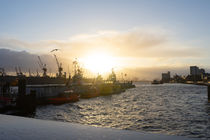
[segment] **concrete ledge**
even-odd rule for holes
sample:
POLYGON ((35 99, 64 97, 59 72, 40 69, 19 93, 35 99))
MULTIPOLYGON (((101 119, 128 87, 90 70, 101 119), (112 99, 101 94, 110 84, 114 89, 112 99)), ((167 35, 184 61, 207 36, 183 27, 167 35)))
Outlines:
POLYGON ((30 118, 19 117, 6 115, 0 115, 0 139, 3 140, 38 140, 44 140, 51 139, 49 140, 59 139, 63 140, 72 139, 80 139, 103 140, 115 140, 120 139, 125 140, 129 139, 136 140, 167 140, 189 140, 189 138, 177 136, 172 136, 160 134, 154 134, 138 132, 125 130, 121 130, 108 128, 102 128, 98 127, 86 126, 78 124, 67 123, 61 122, 34 119, 30 118))

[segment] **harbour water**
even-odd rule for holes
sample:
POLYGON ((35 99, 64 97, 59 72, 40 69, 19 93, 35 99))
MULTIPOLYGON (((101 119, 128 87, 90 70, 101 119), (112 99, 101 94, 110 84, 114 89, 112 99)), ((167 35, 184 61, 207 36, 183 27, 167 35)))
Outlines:
POLYGON ((42 119, 76 123, 87 125, 131 130, 145 132, 160 133, 174 135, 179 135, 189 137, 203 138, 206 139, 210 138, 210 103, 207 102, 207 87, 203 86, 182 84, 168 84, 152 85, 148 83, 135 83, 136 88, 130 89, 122 93, 109 96, 100 97, 89 99, 81 99, 79 102, 66 104, 57 106, 52 105, 37 107, 34 118, 42 119))

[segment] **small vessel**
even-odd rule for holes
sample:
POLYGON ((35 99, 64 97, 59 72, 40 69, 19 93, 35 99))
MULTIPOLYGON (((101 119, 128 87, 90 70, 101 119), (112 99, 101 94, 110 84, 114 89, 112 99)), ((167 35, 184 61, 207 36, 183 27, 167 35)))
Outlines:
POLYGON ((96 87, 92 86, 87 86, 89 87, 86 86, 85 90, 82 90, 84 91, 80 93, 80 98, 92 98, 100 96, 99 92, 96 87))
POLYGON ((48 98, 47 101, 48 104, 62 104, 66 103, 75 102, 79 100, 79 94, 76 93, 71 90, 66 90, 68 91, 65 91, 57 96, 57 97, 48 98))
POLYGON ((162 81, 154 80, 153 80, 151 84, 163 84, 163 82, 162 81))

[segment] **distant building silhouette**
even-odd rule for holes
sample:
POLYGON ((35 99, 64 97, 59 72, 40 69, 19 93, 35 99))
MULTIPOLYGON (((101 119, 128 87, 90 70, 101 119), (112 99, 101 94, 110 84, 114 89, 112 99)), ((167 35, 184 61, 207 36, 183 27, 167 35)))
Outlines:
POLYGON ((204 69, 202 68, 200 69, 199 67, 195 66, 190 66, 190 76, 189 74, 186 78, 186 80, 191 81, 197 82, 198 81, 203 81, 207 74, 206 74, 204 69))
POLYGON ((195 66, 190 66, 190 75, 200 75, 200 71, 199 67, 195 66))
POLYGON ((205 69, 201 68, 200 71, 200 73, 204 75, 205 73, 205 69))
POLYGON ((170 72, 169 71, 166 73, 162 73, 162 82, 165 83, 169 83, 171 78, 170 77, 170 72))

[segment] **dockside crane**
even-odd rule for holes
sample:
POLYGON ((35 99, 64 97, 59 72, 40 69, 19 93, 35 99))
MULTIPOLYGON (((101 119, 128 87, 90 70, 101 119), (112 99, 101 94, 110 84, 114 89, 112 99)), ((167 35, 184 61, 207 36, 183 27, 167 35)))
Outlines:
POLYGON ((19 76, 23 76, 23 74, 21 70, 20 65, 19 67, 15 67, 16 75, 19 76))
POLYGON ((19 71, 19 75, 21 75, 22 77, 23 74, 21 70, 20 66, 18 67, 19 71))
POLYGON ((29 70, 29 77, 33 76, 31 74, 30 68, 29 70))
POLYGON ((36 71, 37 75, 35 76, 40 77, 38 69, 36 71))
POLYGON ((4 68, 0 68, 0 74, 1 76, 5 76, 6 74, 4 68))
POLYGON ((62 77, 62 73, 63 69, 62 67, 62 63, 59 63, 59 62, 56 55, 54 53, 54 57, 55 57, 58 69, 58 75, 56 76, 61 77, 62 77))
POLYGON ((77 69, 78 65, 77 58, 75 58, 75 60, 73 62, 74 71, 74 75, 78 74, 77 73, 77 69))
POLYGON ((39 55, 38 58, 39 59, 38 63, 40 67, 43 71, 43 77, 46 77, 47 75, 47 71, 46 64, 43 64, 42 60, 41 59, 39 55))
POLYGON ((17 67, 15 67, 16 75, 19 76, 19 73, 17 67))

